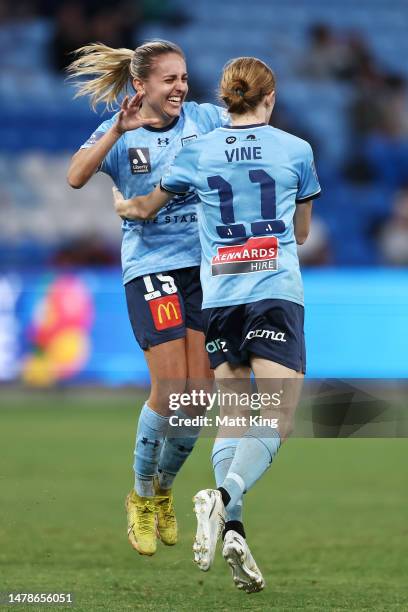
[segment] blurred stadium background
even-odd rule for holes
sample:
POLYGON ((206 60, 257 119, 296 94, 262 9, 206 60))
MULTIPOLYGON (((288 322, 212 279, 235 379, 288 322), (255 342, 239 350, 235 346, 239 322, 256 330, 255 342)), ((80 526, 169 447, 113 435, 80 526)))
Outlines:
POLYGON ((130 48, 155 36, 179 42, 187 56, 191 81, 190 100, 216 101, 216 86, 224 63, 233 56, 256 55, 272 65, 278 78, 278 101, 272 124, 307 138, 313 145, 324 196, 315 202, 312 234, 300 252, 305 281, 309 377, 407 379, 408 313, 408 5, 406 0, 199 0, 62 0, 0 1, 0 473, 2 496, 0 507, 0 589, 76 591, 78 610, 228 610, 238 608, 256 610, 407 610, 406 490, 406 440, 290 440, 273 469, 247 501, 248 534, 258 560, 267 575, 270 588, 251 602, 234 590, 222 560, 205 580, 191 569, 191 539, 195 526, 189 502, 196 486, 211 486, 210 440, 203 438, 176 485, 177 508, 182 527, 181 543, 174 551, 162 550, 151 560, 141 559, 127 548, 121 499, 129 486, 136 410, 147 392, 117 391, 122 385, 148 386, 148 373, 128 322, 120 272, 120 223, 112 211, 110 180, 101 174, 79 192, 68 188, 65 178, 69 158, 102 119, 91 111, 86 100, 73 101, 74 89, 63 80, 70 51, 92 40, 130 48))
POLYGON ((249 11, 245 0, 216 2, 177 0, 104 1, 46 0, 13 2, 0 1, 0 217, 0 379, 41 385, 71 382, 113 384, 146 383, 146 368, 128 324, 120 277, 120 224, 112 212, 110 178, 99 176, 83 189, 75 192, 66 185, 65 176, 69 158, 101 120, 83 100, 73 101, 73 88, 64 81, 64 68, 70 60, 69 52, 86 42, 99 40, 114 46, 132 47, 155 36, 178 42, 187 55, 191 80, 191 100, 216 101, 216 85, 225 61, 237 55, 257 55, 276 69, 278 101, 272 124, 309 139, 314 147, 323 196, 316 202, 311 236, 300 252, 305 275, 310 376, 406 377, 407 370, 404 347, 408 344, 407 306, 408 302, 408 74, 406 26, 408 15, 407 0, 324 1, 320 0, 253 0, 249 11))

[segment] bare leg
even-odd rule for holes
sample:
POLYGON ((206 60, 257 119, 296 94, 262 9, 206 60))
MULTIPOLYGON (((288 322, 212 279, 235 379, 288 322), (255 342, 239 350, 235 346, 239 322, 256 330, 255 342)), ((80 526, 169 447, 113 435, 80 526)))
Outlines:
POLYGON ((279 405, 265 406, 261 412, 263 417, 272 418, 277 418, 279 424, 278 429, 282 442, 287 439, 293 429, 294 419, 295 412, 300 398, 303 382, 304 375, 278 363, 253 355, 251 359, 251 364, 256 380, 258 392, 268 394, 270 398, 275 394, 279 394, 279 405))

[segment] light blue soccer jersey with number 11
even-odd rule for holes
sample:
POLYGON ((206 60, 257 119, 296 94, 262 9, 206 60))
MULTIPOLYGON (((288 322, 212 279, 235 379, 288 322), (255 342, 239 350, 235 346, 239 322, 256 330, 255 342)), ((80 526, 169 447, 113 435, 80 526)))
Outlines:
POLYGON ((202 251, 201 278, 203 292, 203 308, 235 305, 273 298, 287 300, 303 305, 303 289, 298 260, 293 220, 296 206, 319 195, 320 188, 314 165, 312 149, 306 141, 267 125, 221 127, 197 139, 182 150, 167 173, 163 176, 161 184, 164 189, 179 194, 186 192, 193 185, 202 201, 197 210, 202 251))

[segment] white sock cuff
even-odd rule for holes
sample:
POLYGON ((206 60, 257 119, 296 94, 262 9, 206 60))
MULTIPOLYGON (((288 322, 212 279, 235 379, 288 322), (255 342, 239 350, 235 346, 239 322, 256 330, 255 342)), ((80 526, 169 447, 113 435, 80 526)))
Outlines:
POLYGON ((158 432, 166 432, 168 427, 169 417, 161 415, 156 412, 145 403, 140 414, 140 418, 142 418, 148 427, 158 432))
POLYGON ((234 480, 244 494, 245 491, 245 483, 243 479, 239 474, 232 472, 228 472, 228 473, 225 480, 230 479, 234 480))

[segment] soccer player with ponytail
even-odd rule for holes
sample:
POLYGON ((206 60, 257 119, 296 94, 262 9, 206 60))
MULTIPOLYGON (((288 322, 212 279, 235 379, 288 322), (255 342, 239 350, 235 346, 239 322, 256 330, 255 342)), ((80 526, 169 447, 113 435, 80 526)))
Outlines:
POLYGON ((212 452, 214 473, 218 488, 199 491, 194 498, 198 524, 194 547, 195 561, 204 572, 211 568, 219 535, 223 530, 223 556, 231 567, 234 581, 238 587, 250 593, 261 590, 265 583, 249 549, 242 520, 242 499, 272 463, 282 443, 289 435, 306 365, 303 326, 304 321, 303 290, 296 245, 305 242, 310 228, 312 200, 321 194, 310 145, 301 139, 268 125, 275 102, 275 78, 271 69, 259 59, 246 57, 232 60, 224 69, 220 86, 220 95, 231 117, 231 125, 218 128, 191 143, 181 151, 157 188, 149 195, 128 199, 114 191, 115 211, 130 218, 146 218, 158 211, 176 194, 183 194, 193 185, 200 197, 199 222, 202 251, 201 278, 203 290, 203 311, 210 361, 218 384, 230 390, 248 383, 252 370, 259 392, 272 399, 263 413, 277 418, 250 420, 239 438, 234 428, 220 430, 212 452))
MULTIPOLYGON (((156 521, 159 536, 164 544, 173 545, 177 540, 177 524, 173 504, 172 487, 174 479, 190 453, 198 436, 198 429, 184 430, 182 438, 167 435, 169 416, 168 392, 183 392, 191 379, 209 379, 211 374, 205 349, 201 309, 202 295, 199 277, 200 251, 196 211, 198 197, 193 189, 182 195, 172 197, 166 208, 153 219, 142 221, 123 220, 122 267, 129 316, 136 339, 144 352, 151 378, 151 392, 139 416, 134 455, 135 484, 126 500, 129 542, 140 554, 151 555, 156 551, 156 521)), ((78 95, 89 96, 93 108, 102 103, 108 110, 119 109, 113 116, 102 123, 73 157, 68 172, 68 182, 74 188, 82 188, 98 170, 107 173, 126 198, 152 191, 184 145, 226 122, 225 112, 218 106, 185 101, 188 89, 186 65, 183 51, 176 45, 167 41, 151 41, 135 49, 114 49, 102 44, 91 44, 77 50, 77 56, 68 69, 71 77, 77 79, 78 95)), ((179 409, 178 416, 183 418, 184 412, 179 409)))

